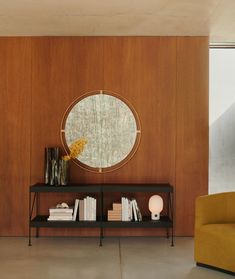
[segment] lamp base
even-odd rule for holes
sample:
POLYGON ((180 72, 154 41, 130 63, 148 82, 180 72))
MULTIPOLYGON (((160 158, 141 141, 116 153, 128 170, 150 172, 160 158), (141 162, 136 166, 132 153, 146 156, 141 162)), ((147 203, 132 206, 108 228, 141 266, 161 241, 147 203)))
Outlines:
POLYGON ((160 213, 153 213, 152 211, 151 215, 151 219, 154 220, 159 220, 160 218, 160 213))

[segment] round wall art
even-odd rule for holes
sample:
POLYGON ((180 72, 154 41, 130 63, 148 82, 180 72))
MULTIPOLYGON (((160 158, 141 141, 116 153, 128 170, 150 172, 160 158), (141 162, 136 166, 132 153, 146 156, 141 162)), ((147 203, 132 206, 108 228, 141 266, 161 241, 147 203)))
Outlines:
POLYGON ((71 148, 78 142, 86 142, 82 151, 77 157, 76 155, 71 159, 78 165, 88 170, 101 173, 114 170, 125 164, 135 153, 140 142, 141 128, 139 118, 135 110, 129 102, 122 97, 115 93, 101 90, 84 94, 73 102, 66 111, 61 126, 61 134, 62 142, 67 154, 71 154, 71 148))

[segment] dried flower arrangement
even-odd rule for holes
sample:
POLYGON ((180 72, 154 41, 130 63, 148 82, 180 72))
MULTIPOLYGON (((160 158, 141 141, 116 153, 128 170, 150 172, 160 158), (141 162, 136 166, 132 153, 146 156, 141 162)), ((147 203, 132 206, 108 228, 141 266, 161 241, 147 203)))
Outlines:
POLYGON ((67 161, 71 159, 74 159, 83 152, 84 148, 87 143, 87 140, 85 138, 81 138, 77 140, 72 143, 69 148, 70 152, 70 154, 68 155, 63 156, 63 160, 67 161))

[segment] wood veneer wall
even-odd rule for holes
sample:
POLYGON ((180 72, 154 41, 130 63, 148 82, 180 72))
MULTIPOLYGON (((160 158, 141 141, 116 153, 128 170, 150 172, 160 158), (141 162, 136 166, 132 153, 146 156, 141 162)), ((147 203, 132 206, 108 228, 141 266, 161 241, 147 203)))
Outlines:
MULTIPOLYGON (((85 171, 74 165, 71 166, 71 180, 83 183, 114 182, 141 183, 170 182, 176 189, 176 227, 175 231, 177 235, 192 235, 194 222, 194 205, 195 197, 207 193, 208 180, 208 37, 47 37, 27 38, 0 38, 0 44, 1 136, 0 140, 1 158, 0 235, 27 235, 28 217, 28 185, 43 180, 44 146, 61 146, 59 130, 64 111, 75 98, 88 91, 100 89, 115 91, 129 100, 137 110, 142 124, 142 139, 137 153, 125 166, 111 173, 97 174, 85 171)), ((96 235, 99 231, 94 229, 71 230, 67 229, 53 230, 41 230, 41 234, 52 235, 96 235)), ((70 195, 50 194, 43 197, 41 212, 46 212, 51 204, 59 200, 71 200, 75 197, 70 195)), ((156 235, 160 231, 140 229, 112 230, 106 230, 106 234, 139 235, 156 235)), ((138 199, 141 203, 144 211, 147 211, 148 195, 139 195, 138 199)))

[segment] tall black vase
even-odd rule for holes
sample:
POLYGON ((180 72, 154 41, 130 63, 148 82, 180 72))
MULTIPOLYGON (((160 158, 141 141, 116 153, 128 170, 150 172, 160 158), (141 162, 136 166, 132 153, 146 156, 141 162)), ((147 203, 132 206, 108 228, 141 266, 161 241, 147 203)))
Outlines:
POLYGON ((62 159, 60 161, 59 159, 58 175, 58 181, 59 185, 66 185, 68 184, 69 176, 69 161, 66 161, 62 159))
POLYGON ((54 185, 58 185, 59 181, 58 177, 58 173, 59 155, 59 147, 51 147, 49 148, 45 148, 45 173, 44 177, 45 181, 45 184, 54 185))

